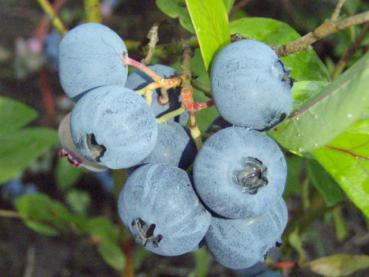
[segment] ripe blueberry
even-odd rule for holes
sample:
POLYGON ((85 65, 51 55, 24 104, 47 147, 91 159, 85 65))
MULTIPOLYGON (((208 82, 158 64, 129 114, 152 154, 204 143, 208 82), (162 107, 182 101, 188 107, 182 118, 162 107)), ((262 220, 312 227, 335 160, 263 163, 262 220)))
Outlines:
POLYGON ((59 75, 62 87, 67 95, 71 98, 77 99, 80 95, 89 90, 104 85, 119 85, 124 86, 127 78, 128 72, 127 66, 123 64, 122 58, 127 52, 126 46, 121 38, 113 31, 109 28, 101 24, 93 23, 86 23, 78 26, 69 31, 61 41, 59 51, 59 75))
POLYGON ((155 118, 152 112, 146 104, 143 98, 138 95, 133 91, 127 88, 116 86, 104 86, 92 90, 87 94, 83 95, 81 99, 77 102, 72 112, 71 119, 71 130, 73 141, 80 153, 87 159, 101 164, 113 169, 122 168, 127 168, 138 164, 149 155, 154 148, 157 140, 157 126, 155 118))
POLYGON ((285 185, 287 170, 286 162, 283 154, 276 143, 270 138, 260 132, 239 127, 230 127, 222 130, 211 136, 205 143, 199 152, 195 160, 193 172, 194 174, 194 185, 200 197, 209 208, 219 215, 229 218, 244 218, 258 215, 264 212, 267 205, 282 195, 285 185))
POLYGON ((253 217, 245 219, 228 219, 212 217, 210 228, 206 235, 206 242, 210 251, 219 263, 226 267, 234 269, 243 269, 252 266, 258 262, 262 261, 268 250, 275 246, 276 242, 280 241, 281 236, 286 226, 288 219, 288 213, 286 205, 282 198, 278 198, 272 202, 265 206, 265 212, 257 217, 253 217))
POLYGON ((151 153, 142 163, 162 163, 171 165, 179 167, 185 169, 192 164, 195 158, 196 152, 197 152, 196 147, 191 137, 186 131, 183 126, 175 122, 171 122, 166 124, 158 124, 158 137, 156 145, 154 149, 151 153))
POLYGON ((196 195, 191 185, 191 181, 185 171, 172 166, 161 164, 148 164, 140 167, 129 176, 119 196, 118 208, 121 219, 135 239, 139 243, 149 250, 157 254, 167 256, 174 256, 183 254, 192 251, 196 249, 208 230, 211 218, 210 214, 203 206, 196 195))
POLYGON ((269 129, 278 123, 291 113, 292 106, 292 101, 291 90, 292 82, 289 76, 289 72, 284 68, 283 64, 273 49, 264 43, 252 40, 240 40, 227 46, 215 57, 211 70, 211 79, 213 95, 216 107, 221 115, 228 121, 233 124, 239 126, 247 127, 258 130, 265 130, 269 129))

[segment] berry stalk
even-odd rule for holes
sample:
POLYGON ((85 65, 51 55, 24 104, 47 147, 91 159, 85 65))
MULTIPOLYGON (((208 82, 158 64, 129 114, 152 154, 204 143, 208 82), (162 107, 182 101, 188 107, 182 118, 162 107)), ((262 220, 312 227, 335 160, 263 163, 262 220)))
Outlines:
POLYGON ((196 120, 196 114, 195 103, 193 97, 193 89, 191 83, 192 74, 191 71, 191 63, 192 51, 190 47, 186 47, 184 50, 183 55, 182 70, 183 68, 183 79, 181 93, 180 93, 182 100, 183 106, 188 110, 190 118, 189 117, 190 123, 190 127, 189 125, 191 135, 196 145, 197 149, 200 149, 202 145, 201 133, 197 125, 196 120))

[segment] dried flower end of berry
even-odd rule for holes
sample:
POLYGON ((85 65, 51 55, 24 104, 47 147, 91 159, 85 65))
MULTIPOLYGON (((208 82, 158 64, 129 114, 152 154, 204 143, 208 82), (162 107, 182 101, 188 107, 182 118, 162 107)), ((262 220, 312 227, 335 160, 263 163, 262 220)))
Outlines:
POLYGON ((102 166, 98 164, 85 159, 79 154, 75 145, 72 139, 70 127, 70 113, 64 117, 59 126, 58 132, 60 141, 63 148, 64 149, 59 152, 59 156, 66 157, 72 166, 78 167, 82 167, 88 169, 88 170, 97 172, 106 170, 107 168, 102 166))
POLYGON ((160 234, 156 236, 155 237, 154 233, 156 226, 155 224, 148 224, 140 218, 136 218, 138 219, 133 220, 131 225, 135 228, 138 234, 135 238, 136 241, 146 247, 147 243, 152 243, 154 247, 158 247, 160 242, 163 238, 160 234))
POLYGON ((94 134, 88 134, 86 137, 86 143, 92 157, 98 162, 100 162, 101 157, 103 156, 106 151, 106 147, 103 145, 98 144, 98 142, 97 142, 94 134))
POLYGON ((252 194, 256 194, 259 188, 266 186, 268 184, 267 173, 267 167, 258 159, 252 157, 248 157, 244 159, 242 165, 242 169, 235 170, 233 174, 233 178, 234 182, 242 187, 242 191, 246 193, 252 194))

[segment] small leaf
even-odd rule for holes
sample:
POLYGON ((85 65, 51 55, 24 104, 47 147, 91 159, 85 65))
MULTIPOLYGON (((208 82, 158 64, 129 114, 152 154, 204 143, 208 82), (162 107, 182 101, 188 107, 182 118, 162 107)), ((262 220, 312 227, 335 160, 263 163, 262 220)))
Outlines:
POLYGON ((294 113, 286 120, 275 128, 270 134, 284 147, 295 153, 300 153, 313 150, 323 146, 330 142, 344 131, 362 116, 366 112, 369 105, 369 90, 367 89, 369 82, 369 53, 364 56, 359 61, 343 74, 333 83, 327 86, 320 94, 304 104, 299 110, 294 113))
POLYGON ((25 220, 24 222, 27 227, 32 230, 39 234, 46 236, 55 236, 59 235, 59 231, 56 228, 43 223, 31 220, 25 220))
POLYGON ((314 160, 310 160, 308 164, 307 169, 310 181, 323 197, 327 206, 330 207, 335 205, 343 200, 343 196, 341 191, 338 185, 326 171, 314 160))
POLYGON ((309 263, 308 266, 312 271, 318 274, 331 277, 348 276, 360 270, 363 270, 369 268, 369 256, 363 255, 355 255, 339 254, 336 255, 320 258, 316 260, 309 263))
POLYGON ((313 155, 325 169, 335 180, 350 199, 368 218, 369 215, 369 204, 368 200, 369 196, 369 140, 369 133, 362 133, 365 123, 369 129, 369 118, 356 123, 349 129, 338 137, 328 145, 314 151, 313 155), (361 132, 357 133, 358 128, 361 132))
MULTIPOLYGON (((231 34, 238 33, 248 38, 262 41, 272 46, 282 45, 292 40, 299 38, 300 36, 294 29, 287 24, 283 22, 267 18, 250 17, 232 21, 230 25, 231 34)), ((310 49, 281 58, 286 67, 292 69, 291 76, 298 81, 305 80, 327 80, 329 77, 327 70, 322 62, 314 50, 310 49)))
POLYGON ((31 108, 20 102, 11 99, 6 97, 0 96, 0 134, 7 134, 12 131, 14 131, 26 125, 37 117, 37 112, 31 108))
POLYGON ((199 42, 201 52, 205 67, 208 71, 211 62, 215 54, 223 47, 230 43, 230 34, 228 22, 228 17, 226 8, 225 8, 223 0, 204 0, 200 1, 196 0, 186 0, 187 7, 199 42))
POLYGON ((181 25, 183 27, 190 32, 193 33, 195 32, 188 12, 185 5, 184 0, 156 0, 156 4, 157 6, 163 13, 172 18, 178 18, 181 25))
POLYGON ((0 184, 15 177, 31 164, 36 159, 47 151, 52 146, 58 142, 57 133, 53 130, 45 128, 28 128, 30 129, 19 130, 15 132, 0 135, 0 184))
POLYGON ((62 158, 58 159, 56 168, 55 172, 57 185, 62 191, 64 191, 70 188, 81 178, 83 174, 83 170, 82 169, 73 167, 65 158, 62 158))
POLYGON ((337 206, 332 212, 334 222, 336 231, 336 237, 338 241, 342 241, 347 237, 348 233, 345 220, 343 214, 342 216, 341 207, 339 206, 337 206))
POLYGON ((50 199, 47 195, 41 194, 28 194, 17 198, 16 203, 16 208, 19 213, 27 226, 36 231, 40 232, 44 234, 54 235, 58 234, 58 230, 68 230, 70 226, 75 220, 72 214, 67 210, 65 206, 58 202, 50 199))
POLYGON ((303 243, 300 236, 298 229, 297 228, 289 234, 288 239, 289 242, 292 247, 298 252, 299 258, 299 263, 302 264, 303 264, 306 259, 306 255, 307 256, 303 246, 303 243))
POLYGON ((73 189, 69 191, 68 191, 66 195, 66 201, 69 206, 71 210, 78 214, 85 215, 87 212, 87 208, 88 210, 91 201, 89 193, 81 190, 73 189))
POLYGON ((138 269, 145 260, 152 255, 152 252, 147 251, 146 249, 142 247, 137 247, 139 248, 136 248, 133 255, 134 261, 134 268, 137 269, 138 269))
POLYGON ((101 255, 105 262, 109 265, 114 269, 121 272, 124 268, 126 262, 125 257, 121 249, 118 245, 113 243, 109 241, 99 244, 98 249, 99 254, 101 255))
POLYGON ((104 217, 95 217, 97 218, 89 219, 89 220, 86 226, 86 230, 85 231, 91 235, 96 237, 99 241, 103 242, 107 241, 118 242, 119 234, 119 230, 118 226, 117 226, 104 217))

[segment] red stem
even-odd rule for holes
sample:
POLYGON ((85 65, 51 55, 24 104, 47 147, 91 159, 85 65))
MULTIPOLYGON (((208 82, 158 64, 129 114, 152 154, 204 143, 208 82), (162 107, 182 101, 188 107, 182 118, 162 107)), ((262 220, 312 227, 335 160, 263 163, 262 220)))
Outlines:
POLYGON ((148 67, 145 65, 131 58, 126 54, 123 58, 123 60, 124 64, 129 65, 133 67, 138 69, 138 70, 142 71, 149 76, 152 80, 156 82, 160 82, 163 78, 156 73, 148 67))
POLYGON ((297 266, 297 262, 293 261, 282 261, 280 262, 275 262, 272 266, 273 268, 282 270, 283 274, 287 276, 289 275, 290 270, 297 266))
POLYGON ((132 243, 131 239, 128 239, 123 242, 122 248, 125 255, 126 261, 126 265, 122 273, 122 276, 127 277, 134 277, 134 267, 133 254, 132 243))
POLYGON ((200 110, 209 108, 213 106, 214 106, 214 104, 213 100, 210 100, 206 102, 196 102, 194 103, 194 107, 195 111, 199 111, 200 110))
POLYGON ((47 118, 48 123, 54 122, 55 117, 56 113, 55 108, 55 103, 53 95, 51 86, 49 82, 46 69, 42 68, 39 73, 39 77, 42 95, 43 95, 43 99, 44 107, 46 112, 47 118))

